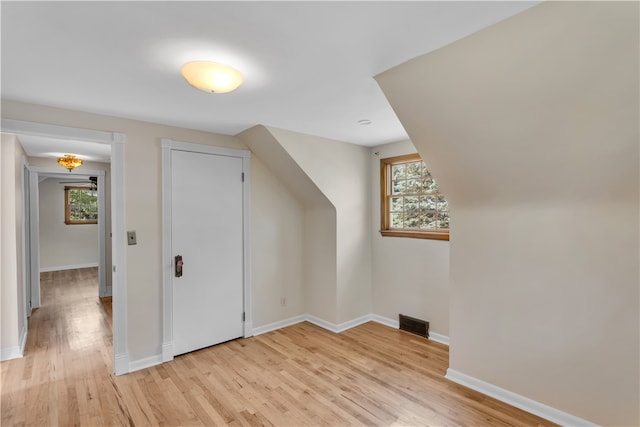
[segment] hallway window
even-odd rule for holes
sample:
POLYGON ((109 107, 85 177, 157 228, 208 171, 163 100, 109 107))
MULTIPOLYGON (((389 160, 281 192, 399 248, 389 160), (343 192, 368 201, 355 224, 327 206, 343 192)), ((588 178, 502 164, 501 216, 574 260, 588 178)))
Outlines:
POLYGON ((381 159, 381 235, 386 236, 424 238, 428 239, 449 240, 449 209, 447 201, 440 191, 438 185, 431 175, 424 162, 417 153, 410 155, 381 159))
POLYGON ((91 188, 81 187, 65 186, 65 224, 97 224, 98 213, 97 202, 97 190, 91 188))

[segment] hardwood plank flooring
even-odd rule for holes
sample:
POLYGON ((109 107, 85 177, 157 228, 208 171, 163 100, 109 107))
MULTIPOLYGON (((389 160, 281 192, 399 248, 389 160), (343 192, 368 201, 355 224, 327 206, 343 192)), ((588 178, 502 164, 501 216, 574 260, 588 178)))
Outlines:
POLYGON ((147 425, 312 426, 389 425, 540 426, 552 423, 445 380, 443 376, 448 366, 448 347, 375 323, 368 323, 337 335, 306 322, 248 339, 240 339, 181 356, 171 362, 119 377, 112 375, 111 300, 97 298, 97 269, 80 269, 42 274, 43 305, 31 316, 25 357, 1 363, 2 426, 147 425))

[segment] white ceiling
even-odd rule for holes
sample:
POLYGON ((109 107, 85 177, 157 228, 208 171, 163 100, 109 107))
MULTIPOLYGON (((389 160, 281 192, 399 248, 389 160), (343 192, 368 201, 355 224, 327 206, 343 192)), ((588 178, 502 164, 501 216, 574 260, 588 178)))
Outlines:
MULTIPOLYGON (((1 94, 4 98, 234 135, 258 123, 367 146, 406 139, 406 133, 373 78, 377 74, 412 58, 436 49, 533 6, 536 2, 397 2, 78 2, 1 2, 1 94), (198 59, 215 60, 235 67, 244 74, 245 82, 237 91, 226 94, 210 94, 194 89, 178 74, 182 63, 198 59), (362 119, 371 120, 370 126, 357 124, 362 119)), ((473 73, 473 64, 469 64, 469 73, 473 73)))
POLYGON ((80 141, 57 139, 40 136, 28 135, 17 135, 28 157, 35 157, 58 158, 68 154, 74 154, 84 161, 89 161, 106 163, 110 163, 111 148, 109 144, 92 143, 80 141))

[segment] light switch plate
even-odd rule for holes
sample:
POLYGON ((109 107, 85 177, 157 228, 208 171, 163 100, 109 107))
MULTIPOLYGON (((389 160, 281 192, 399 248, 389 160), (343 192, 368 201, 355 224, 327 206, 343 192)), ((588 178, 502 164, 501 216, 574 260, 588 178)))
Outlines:
POLYGON ((136 245, 137 243, 136 236, 136 232, 134 231, 127 231, 127 237, 128 245, 136 245))

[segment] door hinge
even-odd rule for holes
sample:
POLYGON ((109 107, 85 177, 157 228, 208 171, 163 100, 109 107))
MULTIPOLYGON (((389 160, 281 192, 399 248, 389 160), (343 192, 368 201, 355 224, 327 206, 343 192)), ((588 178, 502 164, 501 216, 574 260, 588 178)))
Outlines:
POLYGON ((246 316, 244 311, 242 314, 242 320, 243 322, 246 321, 246 316))
POLYGON ((241 175, 242 182, 246 181, 245 180, 245 174, 246 173, 242 172, 241 175))

